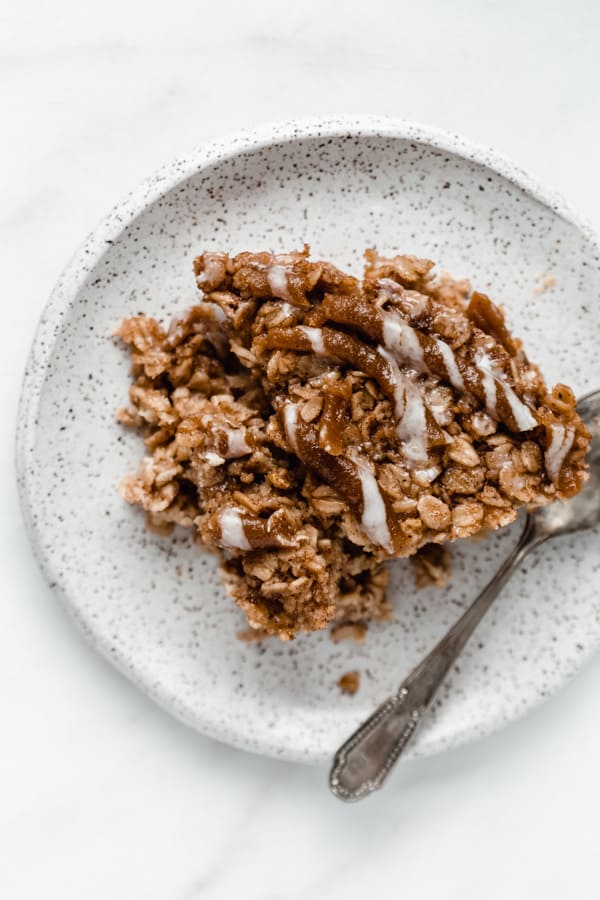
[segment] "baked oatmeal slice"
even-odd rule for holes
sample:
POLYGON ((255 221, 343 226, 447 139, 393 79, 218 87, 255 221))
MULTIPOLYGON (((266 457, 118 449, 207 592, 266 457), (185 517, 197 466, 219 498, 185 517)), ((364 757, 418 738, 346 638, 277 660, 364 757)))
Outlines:
POLYGON ((332 621, 364 627, 366 620, 390 617, 385 594, 386 558, 420 554, 420 580, 443 582, 447 564, 437 545, 511 523, 522 506, 534 507, 575 494, 583 483, 589 434, 576 413, 574 394, 562 384, 548 391, 537 367, 528 360, 519 341, 509 334, 502 311, 466 282, 434 274, 432 262, 405 256, 384 258, 369 250, 362 282, 327 263, 310 261, 307 246, 299 253, 205 253, 193 265, 204 300, 166 330, 147 316, 125 320, 118 333, 132 348, 134 384, 130 390, 131 408, 120 413, 121 420, 144 431, 149 455, 137 474, 123 481, 123 497, 145 508, 152 527, 194 526, 199 542, 222 553, 225 584, 255 630, 288 639, 299 631, 320 629, 332 621))

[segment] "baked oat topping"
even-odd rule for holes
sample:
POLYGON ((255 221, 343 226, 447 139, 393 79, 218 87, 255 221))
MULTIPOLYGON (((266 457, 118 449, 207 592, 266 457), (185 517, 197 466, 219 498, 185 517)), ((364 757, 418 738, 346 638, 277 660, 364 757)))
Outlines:
POLYGON ((338 685, 342 693, 353 695, 359 690, 360 684, 360 673, 357 671, 351 671, 342 675, 338 681, 338 685))
POLYGON ((574 394, 563 384, 548 391, 540 373, 507 328, 503 312, 484 294, 471 291, 468 283, 434 273, 434 263, 408 256, 384 258, 369 249, 361 282, 326 262, 311 262, 307 246, 299 253, 202 253, 193 265, 202 300, 166 328, 147 315, 124 319, 116 333, 131 347, 133 380, 129 407, 118 412, 119 421, 142 432, 148 452, 137 473, 124 478, 120 488, 124 499, 145 509, 148 526, 166 533, 176 525, 193 528, 200 544, 221 553, 224 582, 256 634, 275 634, 283 639, 335 623, 338 636, 362 634, 368 620, 389 618, 386 559, 414 555, 418 582, 444 584, 449 560, 441 544, 510 524, 521 506, 534 507, 577 494, 586 476, 585 457, 590 435, 577 414, 574 394))

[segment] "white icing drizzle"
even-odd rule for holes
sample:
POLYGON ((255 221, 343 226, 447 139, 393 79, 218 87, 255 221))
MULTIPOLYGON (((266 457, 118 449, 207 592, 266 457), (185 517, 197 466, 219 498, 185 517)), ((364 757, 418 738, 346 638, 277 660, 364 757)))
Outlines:
POLYGON ((437 424, 442 425, 449 424, 451 413, 449 415, 449 408, 447 402, 436 397, 435 393, 431 392, 427 399, 427 405, 437 424))
POLYGON ((226 508, 219 513, 218 519, 221 535, 221 543, 223 547, 230 549, 249 550, 250 544, 246 536, 240 510, 233 508, 226 508))
MULTIPOLYGON (((475 366, 480 376, 487 412, 497 420, 498 384, 502 385, 505 397, 519 431, 529 431, 537 426, 537 422, 528 406, 520 400, 486 352, 480 349, 475 358, 475 366)), ((418 331, 405 323, 394 311, 384 313, 383 324, 383 342, 400 362, 410 365, 418 372, 429 372, 418 336, 418 331)), ((465 384, 452 349, 447 343, 439 338, 432 338, 438 351, 444 362, 450 384, 459 391, 465 391, 465 384)))
POLYGON ((440 339, 436 339, 436 346, 443 360, 446 367, 450 384, 459 391, 464 391, 465 385, 457 364, 455 355, 450 346, 444 341, 440 339))
POLYGON ((386 509, 376 478, 363 461, 354 456, 353 461, 356 468, 356 472, 361 484, 363 504, 363 510, 360 524, 366 535, 375 543, 383 547, 389 554, 393 553, 393 545, 387 519, 386 509))
MULTIPOLYGON (((480 376, 487 410, 490 415, 497 419, 497 388, 500 383, 515 422, 519 431, 526 431, 536 427, 537 422, 528 406, 521 401, 512 388, 507 383, 503 374, 485 351, 479 350, 475 359, 475 366, 480 376)), ((425 361, 423 351, 418 338, 418 331, 405 323, 394 311, 384 313, 383 326, 383 337, 384 345, 393 352, 399 362, 409 364, 422 374, 430 371, 425 361)), ((436 348, 442 357, 450 384, 459 391, 465 391, 465 384, 457 363, 456 357, 450 346, 443 339, 432 338, 436 348)))
POLYGON ((377 351, 381 357, 385 360, 388 366, 390 378, 394 383, 394 403, 396 417, 399 423, 404 414, 406 404, 405 399, 404 385, 403 383, 406 379, 401 372, 393 356, 384 348, 378 346, 377 351))
MULTIPOLYGON (((363 512, 360 523, 363 530, 372 541, 384 547, 389 553, 393 553, 393 546, 387 520, 385 505, 375 477, 364 462, 355 457, 351 457, 352 461, 361 484, 363 504, 363 512)), ((291 402, 286 402, 283 409, 284 427, 288 441, 293 450, 297 452, 296 434, 298 410, 297 406, 291 402)))
POLYGON ((550 444, 545 453, 545 464, 547 472, 553 482, 557 481, 565 459, 572 446, 575 434, 574 429, 558 424, 554 424, 550 426, 552 435, 550 444))
POLYGON ((279 308, 283 314, 287 317, 293 315, 294 311, 294 307, 288 302, 283 302, 279 308))
POLYGON ((403 451, 406 457, 413 462, 422 462, 427 460, 427 441, 425 407, 422 394, 414 384, 407 382, 405 389, 405 395, 406 403, 404 415, 397 430, 403 444, 403 451))
POLYGON ((505 397, 510 407, 512 415, 519 431, 526 431, 536 427, 537 422, 530 410, 518 397, 512 388, 507 383, 502 372, 497 369, 494 362, 485 352, 480 350, 476 355, 475 360, 476 367, 481 376, 481 381, 485 396, 486 408, 489 414, 497 420, 497 385, 500 384, 504 392, 505 397))
POLYGON ((226 455, 228 459, 234 459, 251 453, 252 449, 246 441, 246 432, 245 428, 234 428, 226 430, 227 444, 226 455))
POLYGON ((486 408, 490 415, 497 419, 497 406, 496 379, 492 370, 493 363, 489 357, 483 351, 479 351, 475 358, 475 363, 477 370, 481 376, 481 381, 484 392, 486 408))
POLYGON ((510 406, 513 417, 520 431, 526 431, 536 427, 538 423, 527 406, 519 399, 511 387, 503 381, 502 386, 507 400, 510 406))
POLYGON ((210 433, 217 446, 222 445, 220 439, 224 433, 227 442, 223 457, 211 451, 204 454, 205 459, 212 465, 220 465, 227 459, 234 459, 251 453, 252 449, 246 441, 246 427, 229 427, 227 423, 220 421, 218 411, 214 413, 205 413, 200 418, 200 422, 203 428, 210 433), (217 457, 221 462, 216 462, 217 457))
POLYGON ((287 438, 292 450, 297 453, 298 452, 296 436, 297 421, 298 415, 298 410, 296 405, 290 402, 286 402, 283 409, 284 426, 287 438))
POLYGON ((299 326, 299 330, 307 337, 310 342, 312 350, 317 356, 321 356, 328 355, 324 345, 322 330, 320 328, 305 326, 299 326))
MULTIPOLYGON (((430 371, 426 363, 423 350, 418 337, 418 330, 407 324, 393 311, 388 311, 383 318, 383 337, 384 345, 393 352, 400 362, 411 364, 419 373, 429 373, 430 371)), ((442 358, 447 371, 448 380, 452 386, 458 390, 463 391, 465 387, 464 382, 458 367, 455 355, 449 345, 441 339, 431 338, 442 358)))
POLYGON ((402 373, 393 355, 380 346, 377 351, 387 362, 390 376, 394 383, 395 410, 398 421, 396 431, 402 443, 403 452, 406 458, 414 463, 427 461, 427 430, 425 405, 422 390, 402 373))
POLYGON ((288 288, 287 273, 285 267, 281 265, 276 264, 269 266, 267 277, 269 286, 274 296, 282 299, 286 301, 291 301, 291 299, 288 288))
POLYGON ((383 324, 383 339, 384 345, 400 358, 401 362, 410 364, 419 372, 427 371, 422 348, 416 331, 408 325, 395 313, 389 312, 384 315, 383 324))

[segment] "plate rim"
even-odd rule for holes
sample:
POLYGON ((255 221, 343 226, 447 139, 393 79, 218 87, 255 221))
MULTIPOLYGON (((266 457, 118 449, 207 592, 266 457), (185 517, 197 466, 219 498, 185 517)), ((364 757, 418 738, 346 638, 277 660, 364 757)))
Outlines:
MULTIPOLYGON (((537 180, 503 154, 452 131, 395 117, 362 114, 313 116, 268 123, 228 133, 191 149, 184 155, 164 164, 144 179, 107 213, 79 246, 61 273, 41 313, 27 358, 18 404, 15 449, 15 465, 21 511, 32 552, 53 594, 58 598, 90 645, 165 711, 200 733, 240 749, 296 762, 321 763, 329 756, 321 752, 300 752, 271 740, 268 735, 250 736, 201 716, 188 714, 167 691, 153 690, 117 649, 112 648, 95 633, 70 597, 41 542, 42 532, 35 522, 29 461, 35 447, 36 421, 46 376, 60 332, 59 326, 89 274, 107 248, 147 207, 203 169, 239 155, 278 144, 291 143, 306 139, 352 136, 409 140, 455 155, 490 169, 576 227, 594 249, 596 266, 600 259, 600 237, 589 221, 578 213, 560 194, 537 180)), ((521 718, 547 698, 540 696, 518 715, 505 722, 495 722, 486 734, 490 734, 521 718)), ((594 651, 593 647, 581 655, 552 694, 571 679, 594 651)), ((466 733, 455 736, 453 747, 481 738, 477 733, 466 733)), ((433 744, 417 756, 432 755, 444 749, 433 744)))

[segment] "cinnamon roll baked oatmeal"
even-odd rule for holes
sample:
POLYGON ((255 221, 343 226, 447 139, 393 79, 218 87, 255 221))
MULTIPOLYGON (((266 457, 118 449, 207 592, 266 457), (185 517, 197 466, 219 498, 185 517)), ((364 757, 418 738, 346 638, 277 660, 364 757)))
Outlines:
POLYGON ((467 284, 433 272, 433 262, 404 255, 385 259, 369 249, 362 281, 325 262, 310 260, 308 246, 300 253, 204 253, 193 262, 201 297, 198 303, 166 328, 145 314, 123 320, 117 333, 131 348, 133 375, 129 407, 118 412, 119 421, 142 431, 147 453, 139 469, 120 484, 124 499, 145 509, 148 526, 168 534, 175 524, 193 528, 200 544, 221 554, 225 584, 257 636, 273 633, 284 639, 334 623, 339 632, 362 637, 367 620, 388 618, 386 559, 418 555, 421 581, 433 573, 443 578, 444 543, 512 523, 520 506, 534 507, 574 495, 583 485, 589 434, 577 414, 573 391, 560 383, 549 392, 540 373, 507 329, 502 310, 467 284))

